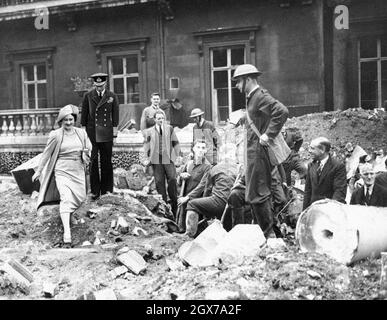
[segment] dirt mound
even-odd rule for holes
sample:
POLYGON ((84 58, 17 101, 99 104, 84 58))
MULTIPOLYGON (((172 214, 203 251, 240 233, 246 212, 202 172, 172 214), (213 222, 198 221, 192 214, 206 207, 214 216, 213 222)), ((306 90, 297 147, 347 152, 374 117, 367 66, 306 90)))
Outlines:
POLYGON ((303 159, 309 159, 308 147, 312 139, 322 136, 327 137, 332 143, 333 147, 333 151, 339 158, 344 159, 344 147, 350 141, 354 146, 359 145, 368 153, 381 149, 387 151, 387 113, 382 109, 366 110, 359 108, 355 109, 349 109, 342 111, 326 112, 309 114, 299 117, 289 118, 285 125, 290 128, 295 127, 301 130, 304 142, 300 152, 303 159))

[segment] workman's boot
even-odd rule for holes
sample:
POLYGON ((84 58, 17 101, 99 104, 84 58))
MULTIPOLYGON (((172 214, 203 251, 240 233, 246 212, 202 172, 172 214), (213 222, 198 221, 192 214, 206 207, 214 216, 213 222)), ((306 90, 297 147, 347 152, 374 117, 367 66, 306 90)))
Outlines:
POLYGON ((187 211, 186 218, 186 230, 185 235, 187 235, 192 238, 194 238, 197 232, 198 226, 199 216, 196 212, 192 211, 187 211))
POLYGON ((271 203, 270 199, 269 199, 265 201, 265 202, 257 204, 251 204, 253 216, 256 223, 259 225, 265 236, 267 238, 273 234, 273 217, 271 207, 271 203))
POLYGON ((233 208, 231 209, 232 213, 232 228, 236 226, 234 225, 241 224, 245 224, 244 210, 243 206, 242 208, 233 208))

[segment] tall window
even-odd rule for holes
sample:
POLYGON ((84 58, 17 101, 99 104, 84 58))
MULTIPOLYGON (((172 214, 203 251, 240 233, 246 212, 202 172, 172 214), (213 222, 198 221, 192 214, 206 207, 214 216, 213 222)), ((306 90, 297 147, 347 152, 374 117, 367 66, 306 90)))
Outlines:
POLYGON ((108 58, 108 67, 109 71, 110 87, 113 92, 117 94, 120 104, 138 103, 140 99, 139 94, 139 81, 138 58, 138 54, 132 54, 134 55, 129 55, 113 57, 108 58))
POLYGON ((387 101, 387 36, 382 37, 370 37, 364 38, 359 41, 359 70, 360 88, 359 99, 361 107, 368 109, 378 107, 383 107, 387 101))
POLYGON ((23 101, 23 109, 30 109, 47 108, 47 80, 46 63, 41 63, 39 64, 29 64, 21 66, 22 91, 23 101))
POLYGON ((226 47, 212 48, 210 51, 211 85, 212 93, 212 104, 214 119, 217 122, 227 121, 230 113, 237 110, 245 107, 245 97, 235 86, 235 82, 231 80, 234 72, 237 66, 245 63, 245 46, 236 46, 234 47, 226 47))

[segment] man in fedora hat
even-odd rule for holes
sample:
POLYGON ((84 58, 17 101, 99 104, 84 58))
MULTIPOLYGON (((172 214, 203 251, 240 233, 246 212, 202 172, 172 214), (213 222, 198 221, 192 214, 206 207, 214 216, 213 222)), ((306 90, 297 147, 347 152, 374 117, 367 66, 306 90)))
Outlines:
POLYGON ((106 90, 106 84, 108 75, 104 73, 97 73, 90 76, 92 77, 95 88, 84 95, 82 105, 81 125, 85 128, 92 145, 92 150, 90 168, 90 181, 92 197, 94 200, 99 198, 99 196, 113 191, 113 168, 111 159, 112 155, 113 144, 117 135, 117 128, 119 121, 119 104, 117 96, 113 92, 106 90), (100 158, 100 169, 99 167, 98 154, 100 158))
POLYGON ((246 94, 246 148, 245 152, 246 156, 246 168, 245 172, 246 186, 246 202, 251 205, 254 218, 258 223, 267 238, 274 236, 273 227, 273 218, 271 204, 272 190, 271 192, 273 166, 270 161, 268 150, 270 139, 275 139, 277 135, 281 134, 281 130, 288 117, 288 109, 281 103, 275 99, 264 89, 258 83, 258 78, 262 73, 254 66, 250 64, 244 64, 236 67, 232 80, 236 81, 236 86, 241 92, 246 94), (256 132, 261 133, 259 137, 256 132))
POLYGON ((203 116, 204 112, 199 108, 195 108, 191 111, 190 118, 194 120, 195 124, 193 128, 193 142, 197 140, 205 140, 207 148, 206 158, 212 165, 216 165, 218 161, 217 160, 217 151, 221 145, 219 136, 213 123, 210 121, 205 120, 203 116))

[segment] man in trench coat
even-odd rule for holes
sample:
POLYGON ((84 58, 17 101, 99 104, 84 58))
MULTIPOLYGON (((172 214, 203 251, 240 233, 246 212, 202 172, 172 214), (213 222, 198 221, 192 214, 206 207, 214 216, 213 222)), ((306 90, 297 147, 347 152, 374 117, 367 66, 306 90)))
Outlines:
POLYGON ((92 144, 92 148, 90 168, 90 183, 92 196, 93 200, 98 199, 100 195, 106 194, 108 192, 113 192, 113 177, 112 154, 114 140, 117 136, 117 128, 119 121, 119 104, 117 96, 113 92, 106 90, 106 83, 108 75, 104 73, 98 73, 91 76, 94 82, 95 89, 84 94, 82 105, 82 111, 81 124, 85 129, 92 144), (99 167, 98 154, 100 157, 100 169, 99 167))
POLYGON ((288 117, 288 109, 281 103, 273 98, 266 90, 259 86, 257 81, 258 76, 262 74, 256 67, 250 64, 245 64, 237 67, 234 73, 233 80, 237 81, 236 87, 243 93, 246 93, 247 102, 246 109, 252 122, 261 134, 260 139, 252 128, 248 121, 246 121, 246 169, 245 173, 246 183, 246 202, 251 205, 254 218, 258 223, 266 237, 273 237, 273 217, 271 205, 271 190, 272 178, 271 173, 273 168, 270 162, 267 150, 269 139, 273 139, 279 134, 281 134, 281 130, 288 117))

